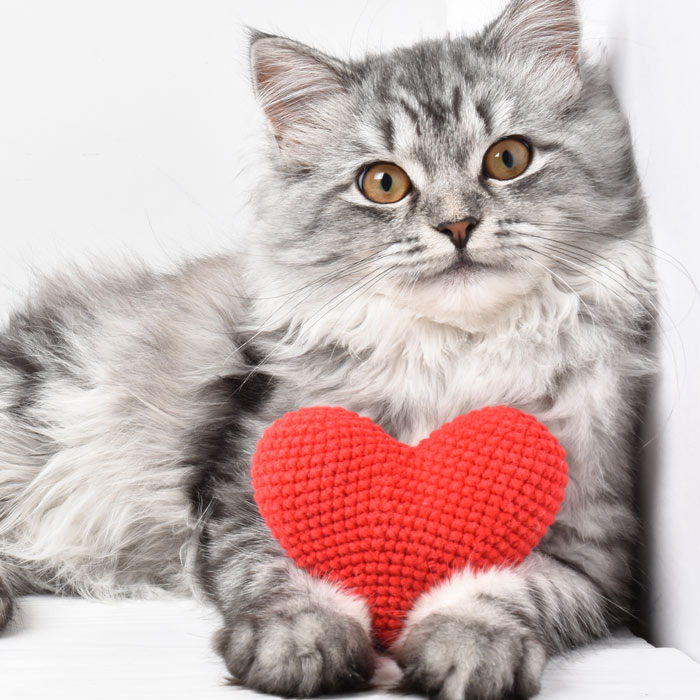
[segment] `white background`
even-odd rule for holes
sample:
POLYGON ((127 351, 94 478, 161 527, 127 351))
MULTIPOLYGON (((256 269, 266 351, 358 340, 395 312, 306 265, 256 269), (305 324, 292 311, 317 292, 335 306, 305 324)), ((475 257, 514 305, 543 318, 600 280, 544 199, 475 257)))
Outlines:
MULTIPOLYGON (((72 261, 139 256, 156 266, 169 266, 186 255, 225 248, 241 229, 254 224, 246 210, 263 123, 249 92, 244 25, 291 36, 343 57, 477 28, 505 4, 503 0, 359 0, 355 2, 262 0, 241 2, 218 0, 86 0, 0 0, 0 314, 4 314, 27 290, 32 270, 50 270, 72 261)), ((606 46, 617 88, 634 131, 638 157, 656 233, 663 290, 662 376, 651 407, 645 469, 642 477, 653 642, 680 647, 700 661, 700 507, 700 467, 694 440, 700 430, 699 387, 700 303, 690 278, 700 279, 700 233, 696 212, 700 191, 700 167, 697 32, 700 10, 693 0, 582 0, 586 42, 606 46)))

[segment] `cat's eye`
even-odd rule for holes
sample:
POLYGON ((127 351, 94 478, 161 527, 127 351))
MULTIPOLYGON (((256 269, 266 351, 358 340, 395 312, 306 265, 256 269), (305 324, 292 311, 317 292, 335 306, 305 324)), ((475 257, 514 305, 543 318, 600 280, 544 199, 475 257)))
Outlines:
POLYGON ((404 198, 411 190, 411 181, 407 174, 397 165, 385 162, 381 162, 367 166, 359 176, 358 185, 362 193, 371 201, 382 204, 388 204, 397 202, 404 198))
POLYGON ((490 177, 499 180, 508 180, 513 179, 524 173, 531 161, 531 148, 522 138, 511 137, 502 140, 492 145, 485 155, 483 165, 485 173, 490 177))

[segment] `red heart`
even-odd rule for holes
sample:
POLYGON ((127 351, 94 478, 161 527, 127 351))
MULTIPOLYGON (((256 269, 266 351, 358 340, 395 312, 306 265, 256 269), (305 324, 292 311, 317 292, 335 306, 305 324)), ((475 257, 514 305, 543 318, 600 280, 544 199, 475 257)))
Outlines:
POLYGON ((567 480, 564 450, 546 428, 533 417, 509 407, 485 408, 456 418, 413 447, 396 441, 370 420, 341 408, 315 407, 289 413, 268 428, 255 449, 252 476, 256 502, 270 530, 296 564, 316 575, 339 581, 366 598, 372 613, 375 636, 388 646, 401 629, 403 618, 417 596, 456 570, 515 564, 523 560, 545 533, 561 505, 567 480))

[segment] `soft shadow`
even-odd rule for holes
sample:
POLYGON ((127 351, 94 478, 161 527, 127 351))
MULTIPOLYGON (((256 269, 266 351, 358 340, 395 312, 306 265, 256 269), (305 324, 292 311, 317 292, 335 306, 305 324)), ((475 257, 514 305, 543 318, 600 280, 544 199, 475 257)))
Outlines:
POLYGON ((656 510, 655 495, 658 491, 659 474, 661 463, 661 434, 663 429, 660 410, 660 376, 657 375, 646 393, 646 409, 638 427, 636 438, 635 462, 638 466, 635 482, 635 510, 640 523, 639 538, 634 556, 633 572, 634 578, 634 621, 630 626, 633 632, 653 644, 656 630, 655 621, 655 601, 653 587, 655 559, 654 542, 655 516, 656 510))

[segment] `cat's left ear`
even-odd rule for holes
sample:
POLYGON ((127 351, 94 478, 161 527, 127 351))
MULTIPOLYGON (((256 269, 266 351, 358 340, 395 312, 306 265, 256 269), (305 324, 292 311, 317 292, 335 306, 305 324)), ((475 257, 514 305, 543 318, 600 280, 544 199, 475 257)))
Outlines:
POLYGON ((539 55, 545 58, 554 59, 563 57, 575 65, 579 63, 581 36, 581 24, 576 0, 512 0, 503 13, 486 31, 485 38, 496 43, 501 51, 539 55))
POLYGON ((304 162, 313 159, 315 146, 337 134, 338 123, 348 106, 346 91, 347 73, 342 63, 302 44, 283 38, 260 33, 252 33, 250 48, 251 72, 255 94, 268 120, 282 153, 293 161, 304 162))

